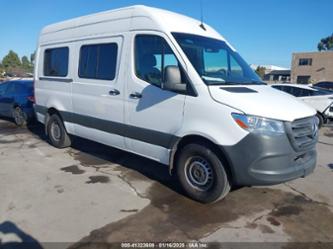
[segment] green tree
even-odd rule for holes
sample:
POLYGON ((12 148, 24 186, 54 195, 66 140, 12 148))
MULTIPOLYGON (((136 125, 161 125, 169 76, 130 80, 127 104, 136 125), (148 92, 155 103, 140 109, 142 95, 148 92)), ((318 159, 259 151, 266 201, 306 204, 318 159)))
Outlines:
POLYGON ((5 71, 3 66, 1 62, 0 63, 0 79, 2 75, 4 71, 5 71))
POLYGON ((320 42, 318 43, 317 47, 319 51, 322 51, 333 50, 333 33, 332 35, 325 38, 322 38, 320 42))
POLYGON ((21 62, 18 56, 14 51, 10 50, 8 54, 4 57, 2 63, 4 67, 6 70, 14 68, 19 67, 21 66, 21 62))
POLYGON ((31 64, 33 64, 34 66, 35 61, 36 51, 34 51, 30 56, 30 60, 31 64))
POLYGON ((260 77, 262 80, 265 74, 266 68, 264 67, 258 66, 256 70, 255 71, 260 77))
POLYGON ((30 70, 32 67, 32 65, 27 56, 23 56, 21 60, 22 62, 22 68, 26 70, 30 70))
MULTIPOLYGON (((20 59, 17 54, 13 51, 11 49, 8 54, 3 58, 2 65, 2 67, 0 63, 0 74, 4 72, 23 77, 28 73, 32 73, 33 71, 33 63, 29 60, 28 56, 23 56, 20 61, 20 59)), ((30 54, 30 58, 34 58, 34 54, 30 54)))

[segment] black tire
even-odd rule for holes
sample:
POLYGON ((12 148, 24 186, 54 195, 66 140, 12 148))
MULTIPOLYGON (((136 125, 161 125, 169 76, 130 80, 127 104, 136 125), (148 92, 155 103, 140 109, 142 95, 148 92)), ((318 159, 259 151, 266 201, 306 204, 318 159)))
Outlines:
POLYGON ((321 128, 325 121, 323 116, 319 113, 318 114, 317 112, 316 117, 318 121, 318 128, 321 128))
POLYGON ((65 148, 70 146, 71 145, 71 141, 70 137, 67 132, 61 119, 57 114, 52 114, 54 115, 51 115, 47 122, 46 127, 48 139, 51 145, 55 146, 57 148, 65 148))
POLYGON ((14 107, 12 111, 12 116, 16 125, 20 127, 25 127, 27 125, 28 117, 27 119, 27 114, 18 106, 16 107, 14 107))
POLYGON ((202 144, 187 144, 180 152, 177 161, 177 174, 179 182, 188 196, 197 201, 204 203, 209 203, 216 202, 227 195, 231 188, 226 170, 223 165, 224 163, 208 145, 202 144))

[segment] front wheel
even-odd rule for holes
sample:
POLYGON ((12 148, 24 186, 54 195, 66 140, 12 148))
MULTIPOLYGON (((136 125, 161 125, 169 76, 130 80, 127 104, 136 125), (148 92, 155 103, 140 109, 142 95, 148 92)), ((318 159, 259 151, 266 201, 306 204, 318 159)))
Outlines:
POLYGON ((227 173, 223 163, 213 150, 208 146, 197 144, 188 144, 181 151, 177 161, 177 176, 183 188, 188 196, 193 199, 203 203, 208 203, 215 202, 225 197, 230 190, 230 185, 227 173))
POLYGON ((14 108, 12 112, 12 116, 16 125, 20 127, 23 127, 27 125, 27 115, 28 114, 24 113, 24 111, 18 106, 14 108))
POLYGON ((52 145, 58 148, 65 148, 70 146, 71 144, 71 140, 66 130, 61 118, 56 114, 53 114, 49 119, 46 125, 46 128, 49 141, 52 145))

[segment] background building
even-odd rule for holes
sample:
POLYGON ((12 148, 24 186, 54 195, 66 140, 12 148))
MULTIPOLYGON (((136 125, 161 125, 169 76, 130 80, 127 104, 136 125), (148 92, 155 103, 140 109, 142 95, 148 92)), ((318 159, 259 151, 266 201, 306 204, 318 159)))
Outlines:
POLYGON ((324 52, 320 52, 298 53, 294 53, 292 56, 291 81, 291 82, 295 83, 302 84, 316 83, 322 81, 333 81, 333 51, 326 51, 324 52))
POLYGON ((259 75, 263 80, 265 82, 269 84, 278 83, 286 83, 290 82, 290 69, 278 66, 272 65, 262 65, 250 64, 250 67, 259 74, 259 75), (260 67, 263 71, 259 73, 259 69, 260 67))
POLYGON ((288 68, 280 67, 281 66, 269 65, 264 65, 250 64, 250 67, 254 70, 255 70, 259 67, 261 67, 265 68, 265 74, 269 73, 273 71, 285 70, 289 70, 288 68))
POLYGON ((290 82, 291 72, 290 70, 274 70, 264 75, 263 79, 266 83, 270 84, 277 83, 288 83, 290 82))

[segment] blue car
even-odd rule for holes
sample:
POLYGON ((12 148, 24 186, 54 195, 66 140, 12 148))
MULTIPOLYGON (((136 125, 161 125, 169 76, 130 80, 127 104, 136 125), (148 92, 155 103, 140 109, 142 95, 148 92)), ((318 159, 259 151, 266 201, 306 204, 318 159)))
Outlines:
POLYGON ((19 126, 23 126, 34 117, 34 112, 33 105, 34 99, 33 84, 33 80, 14 80, 12 81, 7 81, 0 84, 0 115, 3 116, 13 118, 15 122, 19 126))

